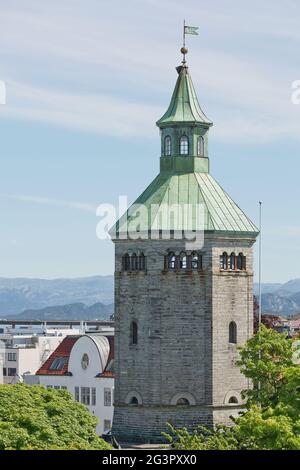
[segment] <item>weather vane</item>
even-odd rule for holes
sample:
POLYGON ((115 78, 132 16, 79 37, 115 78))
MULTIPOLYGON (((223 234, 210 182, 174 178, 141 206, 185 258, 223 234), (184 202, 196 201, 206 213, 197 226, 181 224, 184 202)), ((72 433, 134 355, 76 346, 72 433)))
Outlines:
POLYGON ((182 63, 184 66, 186 62, 185 57, 188 52, 188 50, 186 47, 186 37, 185 39, 186 34, 196 35, 200 34, 198 32, 199 27, 188 26, 185 24, 185 20, 184 19, 183 30, 183 47, 181 48, 181 52, 183 55, 183 59, 182 63))

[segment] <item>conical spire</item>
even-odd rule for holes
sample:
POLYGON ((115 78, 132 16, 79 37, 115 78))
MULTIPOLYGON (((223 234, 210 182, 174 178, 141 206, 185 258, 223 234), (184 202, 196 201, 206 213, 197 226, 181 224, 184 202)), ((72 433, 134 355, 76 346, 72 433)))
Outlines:
POLYGON ((179 75, 175 87, 169 107, 165 114, 156 123, 158 127, 166 127, 178 124, 191 124, 193 125, 198 124, 207 128, 213 125, 213 124, 203 112, 199 104, 193 84, 187 65, 182 65, 176 68, 179 75))

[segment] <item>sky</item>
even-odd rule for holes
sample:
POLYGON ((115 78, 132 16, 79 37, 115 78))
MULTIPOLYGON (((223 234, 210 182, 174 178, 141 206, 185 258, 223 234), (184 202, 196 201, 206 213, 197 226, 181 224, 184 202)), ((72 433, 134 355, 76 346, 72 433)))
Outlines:
MULTIPOLYGON (((263 201, 263 282, 284 282, 300 276, 300 221, 299 212, 300 190, 300 106, 292 103, 292 83, 300 78, 299 62, 300 40, 300 1, 190 0, 56 0, 48 1, 0 0, 0 80, 6 87, 6 104, 0 106, 0 277, 76 277, 114 273, 113 242, 96 239, 96 207, 102 203, 117 204, 119 195, 126 195, 131 204, 158 173, 160 145, 159 133, 155 123, 168 106, 176 79, 175 67, 179 65, 183 18, 191 26, 199 26, 199 36, 187 36, 188 62, 201 107, 214 123, 209 142, 211 173, 253 221, 258 224, 258 200, 263 201)), ((255 274, 257 277, 257 249, 255 274)))

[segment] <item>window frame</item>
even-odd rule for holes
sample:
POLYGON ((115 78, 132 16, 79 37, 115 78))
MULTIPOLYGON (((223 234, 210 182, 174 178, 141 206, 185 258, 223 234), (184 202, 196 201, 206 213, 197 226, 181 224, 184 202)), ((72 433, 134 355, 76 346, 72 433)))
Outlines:
POLYGON ((182 252, 180 255, 179 261, 179 265, 181 270, 186 270, 188 267, 188 257, 186 253, 187 252, 182 252))
POLYGON ((138 325, 136 321, 134 320, 132 320, 130 326, 130 344, 133 346, 137 346, 138 344, 138 325))
POLYGON ((172 143, 171 138, 168 134, 164 139, 164 156, 170 157, 172 153, 172 143))
POLYGON ((197 141, 197 156, 202 157, 204 157, 204 137, 202 136, 198 136, 197 141))
POLYGON ((112 406, 112 393, 111 388, 105 387, 104 389, 103 402, 105 407, 109 407, 112 406))
POLYGON ((110 419, 104 419, 103 422, 103 432, 105 433, 110 431, 112 427, 112 423, 110 419))
POLYGON ((181 156, 188 156, 189 154, 189 141, 188 136, 184 135, 183 134, 180 138, 179 147, 179 152, 181 156))
POLYGON ((229 324, 229 344, 236 345, 237 343, 237 325, 235 321, 231 321, 229 324))
POLYGON ((10 362, 16 362, 17 360, 17 356, 16 352, 8 352, 7 359, 10 362))
POLYGON ((228 270, 228 254, 227 252, 223 252, 220 256, 220 269, 223 270, 228 270))
POLYGON ((81 391, 80 389, 81 395, 81 403, 87 406, 90 406, 91 401, 91 397, 90 388, 88 387, 81 387, 81 391))
POLYGON ((7 376, 10 377, 15 377, 17 374, 17 370, 14 366, 13 368, 9 367, 7 369, 7 376))
POLYGON ((168 254, 168 270, 173 271, 176 269, 176 257, 175 253, 172 252, 168 254))
POLYGON ((93 387, 91 389, 91 406, 96 406, 96 389, 97 388, 93 387))

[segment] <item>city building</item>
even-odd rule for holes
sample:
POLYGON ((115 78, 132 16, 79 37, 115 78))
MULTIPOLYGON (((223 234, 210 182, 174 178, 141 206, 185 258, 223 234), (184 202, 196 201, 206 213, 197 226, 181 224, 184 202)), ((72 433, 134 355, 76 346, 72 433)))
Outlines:
POLYGON ((209 131, 213 124, 200 107, 184 56, 183 62, 177 69, 178 77, 169 107, 157 124, 161 138, 160 173, 110 231, 115 247, 115 407, 112 433, 118 440, 152 442, 161 441, 168 422, 178 427, 192 428, 198 425, 212 426, 218 423, 231 423, 230 416, 238 413, 244 405, 240 392, 250 386, 236 365, 238 350, 253 334, 253 257, 252 248, 258 234, 256 227, 209 173, 209 131), (197 211, 202 212, 202 223, 198 224, 197 211), (184 210, 185 206, 192 210, 186 218, 184 210), (191 232, 197 237, 193 244, 190 239, 191 232))
POLYGON ((109 328, 101 333, 92 333, 84 335, 72 335, 65 337, 58 347, 38 370, 34 376, 26 376, 26 383, 31 384, 42 384, 48 388, 61 389, 65 389, 72 393, 74 399, 84 404, 93 415, 97 416, 99 421, 96 430, 99 435, 104 434, 111 430, 113 416, 114 386, 114 376, 113 372, 114 354, 114 337, 112 328, 109 328))
POLYGON ((33 326, 18 325, 13 327, 8 325, 1 325, 0 342, 2 369, 1 383, 10 384, 18 383, 23 381, 25 375, 35 373, 62 341, 67 334, 79 334, 81 329, 57 328, 49 328, 45 325, 33 326))

